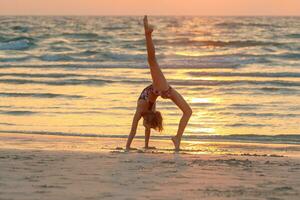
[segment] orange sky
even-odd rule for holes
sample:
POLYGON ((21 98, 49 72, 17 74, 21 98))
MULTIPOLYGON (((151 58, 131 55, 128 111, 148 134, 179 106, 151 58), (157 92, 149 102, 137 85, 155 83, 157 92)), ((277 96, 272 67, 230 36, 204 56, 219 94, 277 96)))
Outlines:
POLYGON ((150 15, 300 15, 300 0, 0 0, 0 15, 81 15, 142 15, 146 13, 150 15))

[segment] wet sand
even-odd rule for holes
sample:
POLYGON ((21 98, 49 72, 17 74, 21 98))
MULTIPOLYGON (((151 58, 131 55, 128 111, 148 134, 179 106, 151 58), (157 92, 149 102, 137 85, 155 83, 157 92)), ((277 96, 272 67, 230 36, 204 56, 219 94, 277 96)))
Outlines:
MULTIPOLYGON (((198 154, 166 152, 155 150, 144 150, 140 147, 138 151, 126 152, 120 148, 102 150, 109 144, 109 140, 102 140, 102 143, 94 139, 82 139, 68 138, 36 136, 14 136, 10 134, 1 134, 0 139, 0 199, 31 199, 144 199, 267 199, 271 200, 284 199, 299 199, 300 187, 300 161, 299 157, 265 154, 226 154, 206 153, 198 154), (78 144, 90 146, 90 149, 79 149, 78 144)), ((143 141, 135 141, 137 145, 143 141)))

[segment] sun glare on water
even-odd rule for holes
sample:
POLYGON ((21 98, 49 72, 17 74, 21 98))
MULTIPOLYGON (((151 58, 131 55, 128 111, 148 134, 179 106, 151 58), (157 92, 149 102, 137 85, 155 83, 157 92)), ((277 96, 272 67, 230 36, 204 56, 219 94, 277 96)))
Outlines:
POLYGON ((214 97, 210 98, 196 98, 194 97, 190 99, 190 102, 193 103, 200 103, 207 104, 207 103, 211 104, 220 103, 221 101, 221 99, 219 98, 212 98, 214 97))

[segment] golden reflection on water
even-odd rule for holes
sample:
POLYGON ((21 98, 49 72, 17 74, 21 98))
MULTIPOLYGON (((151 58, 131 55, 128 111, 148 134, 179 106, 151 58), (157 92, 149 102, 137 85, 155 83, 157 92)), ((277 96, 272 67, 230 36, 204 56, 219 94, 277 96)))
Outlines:
MULTIPOLYGON (((206 98, 191 97, 191 98, 190 102, 193 103, 212 103, 210 104, 220 103, 221 101, 221 99, 216 97, 217 98, 212 97, 206 98)), ((188 99, 190 99, 189 97, 188 99)))
POLYGON ((174 53, 177 55, 184 56, 197 57, 202 56, 206 56, 217 55, 213 52, 208 52, 192 51, 178 51, 174 53))
MULTIPOLYGON (((113 134, 127 135, 129 132, 138 97, 140 93, 151 80, 148 69, 122 69, 82 70, 78 69, 76 73, 88 76, 100 76, 104 79, 113 80, 123 78, 130 80, 132 78, 141 80, 141 84, 131 84, 115 82, 96 85, 54 85, 32 84, 0 84, 4 93, 50 93, 66 95, 79 95, 83 98, 48 98, 14 97, 0 96, 0 103, 1 109, 0 120, 5 123, 14 124, 0 127, 4 130, 44 131, 57 132, 66 132, 102 134, 113 134), (22 115, 7 114, 4 112, 15 111, 32 111, 32 114, 22 115)), ((194 112, 185 131, 185 135, 206 134, 210 135, 237 134, 250 134, 297 133, 300 129, 296 126, 297 118, 283 118, 268 116, 259 116, 260 113, 275 113, 285 114, 289 105, 299 105, 299 100, 292 96, 279 95, 275 94, 255 96, 248 95, 246 90, 237 94, 224 94, 222 86, 196 85, 172 86, 187 100, 194 112), (239 126, 239 124, 251 124, 248 126, 239 126), (243 105, 251 105, 244 108, 243 105)), ((178 126, 182 113, 171 101, 159 98, 157 107, 163 114, 165 127, 165 131, 160 134, 153 131, 153 135, 172 135, 176 134, 178 126)), ((172 80, 187 80, 193 78, 188 73, 190 69, 175 70, 171 69, 163 69, 166 76, 172 80)), ((30 73, 43 74, 44 70, 19 68, 10 71, 18 73, 30 73)), ((75 73, 67 70, 63 71, 55 69, 49 69, 48 73, 75 73)), ((140 124, 137 135, 144 135, 144 127, 140 124)), ((206 77, 212 79, 221 80, 228 79, 228 77, 206 77)), ((287 112, 297 114, 297 110, 295 109, 287 112)), ((60 80, 57 78, 48 78, 53 81, 60 80)), ((205 71, 216 71, 211 69, 205 71)))
POLYGON ((189 126, 185 129, 188 131, 192 134, 202 133, 211 134, 209 135, 216 134, 217 134, 216 129, 217 128, 213 126, 213 124, 206 123, 206 126, 206 127, 205 127, 201 127, 203 123, 209 119, 213 121, 218 121, 220 117, 216 114, 218 113, 209 110, 193 108, 197 106, 197 107, 201 107, 201 105, 207 104, 212 108, 222 102, 221 98, 207 97, 190 97, 192 98, 187 98, 187 100, 191 105, 192 103, 193 110, 194 110, 192 118, 190 120, 190 124, 194 125, 193 126, 189 126), (211 126, 209 127, 207 127, 207 126, 211 126))
POLYGON ((193 133, 210 133, 211 134, 216 132, 215 128, 188 128, 186 129, 193 133))

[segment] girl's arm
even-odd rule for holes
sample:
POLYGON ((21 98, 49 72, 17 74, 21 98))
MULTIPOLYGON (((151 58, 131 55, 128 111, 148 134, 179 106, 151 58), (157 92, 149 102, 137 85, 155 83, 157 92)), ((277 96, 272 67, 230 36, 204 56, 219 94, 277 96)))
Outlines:
POLYGON ((140 112, 137 110, 134 116, 132 123, 130 134, 129 134, 126 146, 126 150, 130 150, 130 148, 133 138, 135 137, 138 124, 138 123, 141 118, 142 117, 141 112, 140 112))
POLYGON ((142 116, 143 111, 148 107, 148 103, 147 105, 146 101, 138 101, 137 106, 137 108, 135 114, 133 118, 130 134, 129 134, 126 146, 127 151, 128 150, 130 150, 130 148, 133 138, 135 137, 138 124, 138 123, 142 116))
POLYGON ((148 149, 157 149, 153 146, 149 146, 149 141, 151 133, 151 129, 146 128, 145 131, 145 147, 143 148, 148 149))
POLYGON ((151 129, 149 128, 145 128, 145 147, 146 149, 150 147, 148 146, 151 132, 151 129))
MULTIPOLYGON (((155 147, 149 147, 149 142, 151 133, 151 129, 149 128, 145 128, 145 149, 155 149, 155 147)), ((152 111, 154 111, 155 113, 156 109, 156 101, 152 107, 152 111)))

